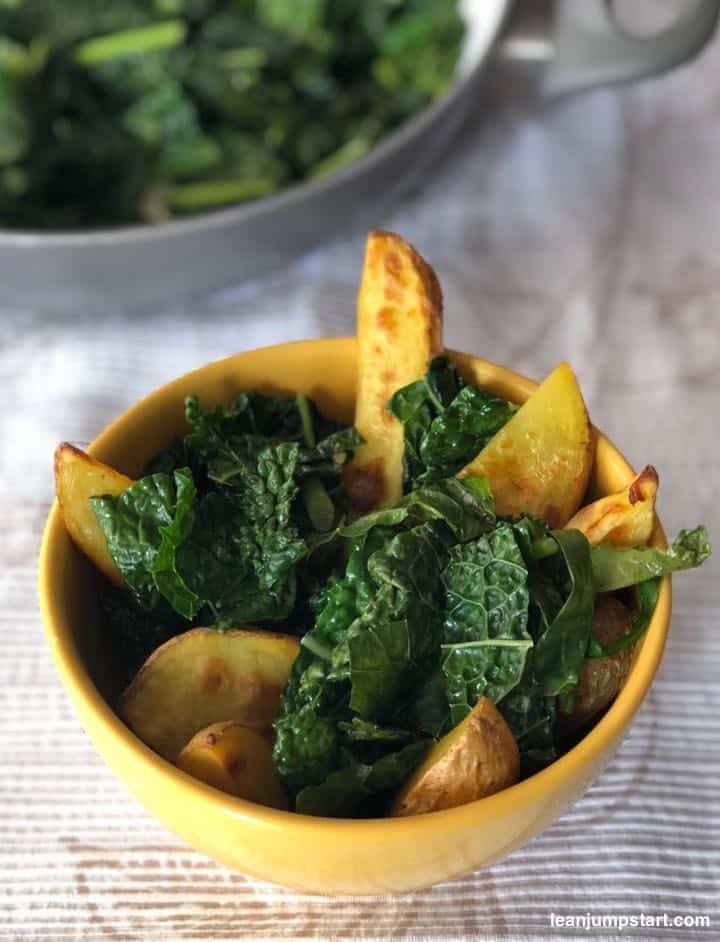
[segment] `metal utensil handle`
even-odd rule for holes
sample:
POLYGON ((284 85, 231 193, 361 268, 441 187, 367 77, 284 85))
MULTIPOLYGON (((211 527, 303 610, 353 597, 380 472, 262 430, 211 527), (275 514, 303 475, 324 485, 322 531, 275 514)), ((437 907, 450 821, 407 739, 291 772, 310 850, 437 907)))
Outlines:
POLYGON ((697 0, 678 22, 654 35, 646 37, 630 35, 619 26, 613 12, 612 0, 556 0, 550 17, 548 0, 530 1, 517 6, 502 45, 502 57, 526 65, 543 65, 542 87, 545 94, 553 97, 594 86, 634 80, 667 71, 694 57, 713 35, 720 12, 720 0, 697 0))

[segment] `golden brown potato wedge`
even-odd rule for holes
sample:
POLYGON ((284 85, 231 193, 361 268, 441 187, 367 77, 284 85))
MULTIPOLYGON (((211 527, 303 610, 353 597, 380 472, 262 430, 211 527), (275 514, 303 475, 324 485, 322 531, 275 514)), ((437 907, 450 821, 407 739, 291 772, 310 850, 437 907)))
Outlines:
POLYGON ((299 649, 299 641, 294 637, 249 629, 238 629, 222 632, 207 628, 195 628, 172 639, 162 645, 149 657, 123 695, 120 707, 120 715, 141 740, 165 758, 175 762, 181 750, 198 731, 225 718, 253 728, 265 729, 271 726, 291 668, 299 649))
POLYGON ((177 760, 178 767, 192 776, 229 794, 270 807, 288 809, 288 800, 277 775, 272 756, 272 738, 269 731, 263 732, 230 721, 214 724, 196 734, 183 749, 177 760))
POLYGON ((659 477, 653 466, 646 466, 624 490, 597 500, 580 509, 565 526, 582 531, 592 545, 605 542, 621 547, 632 547, 646 544, 651 536, 655 520, 654 510, 659 477))
POLYGON ((368 237, 358 300, 357 327, 358 349, 358 371, 355 424, 366 442, 356 450, 353 460, 345 470, 344 482, 357 512, 395 503, 402 497, 403 427, 387 408, 388 401, 398 389, 423 377, 431 359, 442 351, 442 296, 436 274, 414 249, 397 235, 375 229, 368 237))
POLYGON ((583 398, 572 370, 566 363, 561 363, 543 382, 535 392, 508 422, 461 472, 460 476, 482 475, 487 478, 494 494, 497 512, 503 515, 514 515, 527 512, 543 518, 553 527, 563 526, 577 510, 586 489, 592 464, 592 434, 583 398))
MULTIPOLYGON (((570 731, 586 725, 594 716, 610 704, 622 687, 632 664, 633 648, 631 647, 612 656, 587 659, 583 661, 574 695, 572 713, 561 713, 559 717, 561 728, 570 731)), ((614 596, 608 594, 596 596, 592 628, 594 638, 604 645, 623 637, 630 629, 632 622, 632 614, 626 605, 614 596)))
POLYGON ((390 812, 392 816, 407 816, 455 807, 495 793, 515 783, 519 775, 519 754, 517 745, 508 725, 489 699, 483 697, 463 721, 433 746, 425 759, 397 794, 390 812))
POLYGON ((123 585, 123 580, 108 552, 104 535, 96 519, 90 500, 94 496, 110 495, 117 496, 127 489, 134 481, 66 442, 56 449, 54 463, 56 492, 64 523, 70 536, 78 547, 108 579, 117 585, 123 585))

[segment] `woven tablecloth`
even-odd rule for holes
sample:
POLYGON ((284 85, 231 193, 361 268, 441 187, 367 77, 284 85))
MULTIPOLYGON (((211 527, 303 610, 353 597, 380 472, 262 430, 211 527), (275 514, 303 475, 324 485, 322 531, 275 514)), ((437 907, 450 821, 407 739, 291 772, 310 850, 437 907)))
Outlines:
MULTIPOLYGON (((184 846, 144 811, 97 756, 66 699, 46 650, 36 603, 36 555, 51 496, 51 456, 57 441, 87 442, 132 401, 185 370, 230 352, 288 339, 352 333, 363 238, 359 234, 336 242, 275 276, 178 309, 132 315, 114 298, 90 316, 59 320, 28 310, 3 311, 0 286, 0 840, 0 939, 37 940, 143 940, 272 938, 558 938, 550 915, 707 915, 711 929, 655 928, 634 932, 652 939, 720 938, 720 633, 720 554, 700 571, 676 578, 673 626, 659 677, 611 766, 575 807, 535 840, 489 870, 413 895, 367 899, 306 897, 232 873, 184 846)), ((598 92, 544 108, 514 94, 497 94, 426 185, 391 215, 379 209, 377 223, 394 228, 416 244, 437 268, 446 293, 446 342, 541 378, 560 358, 568 358, 578 374, 595 423, 609 433, 636 466, 652 461, 661 474, 659 509, 669 532, 704 521, 719 540, 720 403, 720 47, 716 44, 695 64, 667 78, 630 89, 598 92)), ((569 930, 571 937, 621 938, 626 932, 569 930)))

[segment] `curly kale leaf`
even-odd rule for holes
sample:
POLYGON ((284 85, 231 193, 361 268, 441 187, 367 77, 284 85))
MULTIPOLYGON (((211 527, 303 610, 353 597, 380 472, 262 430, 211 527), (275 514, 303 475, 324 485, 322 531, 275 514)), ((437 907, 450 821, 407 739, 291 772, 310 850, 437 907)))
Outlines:
POLYGON ((342 781, 359 773, 364 788, 351 791, 357 802, 381 781, 365 768, 346 771, 350 767, 371 766, 397 749, 396 734, 382 735, 381 728, 398 729, 391 719, 397 708, 413 695, 414 690, 436 666, 441 634, 440 575, 442 564, 437 555, 445 546, 432 531, 433 525, 424 524, 398 532, 378 526, 351 543, 345 576, 332 581, 321 603, 313 629, 303 638, 302 651, 286 688, 275 724, 276 738, 274 752, 276 766, 286 785, 296 792, 327 782, 331 793, 339 779, 328 779, 336 772, 342 781), (362 720, 365 739, 358 737, 357 719, 362 720), (370 748, 367 733, 373 729, 370 748))
POLYGON ((533 644, 528 628, 529 593, 527 587, 527 570, 511 526, 500 522, 493 531, 469 542, 453 546, 449 551, 442 577, 444 587, 442 665, 423 687, 400 721, 437 737, 464 719, 482 695, 498 704, 520 681, 528 652, 533 644))
MULTIPOLYGON (((176 574, 175 551, 193 527, 196 491, 190 470, 182 469, 172 475, 159 473, 146 477, 135 483, 118 497, 105 496, 91 498, 96 517, 105 537, 109 553, 140 606, 149 611, 162 610, 164 597, 174 608, 173 599, 165 595, 164 589, 174 596, 171 588, 172 574, 176 574)), ((178 611, 190 619, 198 608, 182 586, 178 586, 178 611)))
POLYGON ((262 447, 251 462, 242 466, 242 493, 234 494, 209 493, 198 501, 190 470, 177 470, 173 475, 159 473, 140 480, 118 497, 93 498, 96 515, 105 535, 110 554, 143 609, 160 612, 166 604, 189 620, 198 615, 222 627, 249 620, 278 621, 289 615, 295 600, 295 566, 308 550, 290 521, 290 508, 297 489, 294 478, 298 446, 292 443, 262 447))
POLYGON ((404 523, 410 524, 424 522, 441 521, 449 528, 455 541, 465 542, 492 528, 495 523, 494 503, 487 481, 481 477, 462 479, 451 478, 424 486, 410 493, 395 507, 378 510, 359 518, 341 529, 341 535, 350 538, 357 538, 377 526, 393 526, 404 523))
POLYGON ((471 460, 500 428, 508 421, 514 411, 513 405, 463 381, 453 364, 445 357, 437 357, 431 362, 426 377, 397 391, 390 401, 388 407, 404 425, 405 444, 404 459, 405 489, 411 490, 421 485, 452 476, 471 460))
POLYGON ((445 588, 445 607, 443 657, 442 670, 445 678, 451 725, 456 725, 468 714, 481 696, 488 696, 496 705, 519 684, 532 639, 527 629, 529 601, 526 566, 510 525, 500 524, 493 532, 469 543, 452 547, 443 576, 445 588))
POLYGON ((389 720, 398 701, 407 698, 427 677, 435 666, 442 633, 440 602, 440 575, 444 552, 442 541, 431 524, 424 524, 396 535, 368 558, 368 572, 374 583, 374 592, 366 607, 349 628, 347 637, 348 661, 351 684, 350 708, 364 718, 379 721, 389 720))

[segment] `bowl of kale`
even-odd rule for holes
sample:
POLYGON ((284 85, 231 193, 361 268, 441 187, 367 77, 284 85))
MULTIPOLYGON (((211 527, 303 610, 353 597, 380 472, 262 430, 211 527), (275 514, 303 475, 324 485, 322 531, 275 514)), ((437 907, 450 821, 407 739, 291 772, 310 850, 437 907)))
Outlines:
POLYGON ((284 263, 357 217, 411 187, 440 153, 473 103, 471 87, 503 21, 510 0, 486 4, 416 0, 302 0, 113 0, 104 4, 91 0, 19 0, 0 5, 0 271, 9 301, 68 312, 81 307, 147 304, 202 293, 284 263))
POLYGON ((318 892, 374 892, 413 889, 494 862, 547 826, 601 773, 653 681, 670 621, 670 574, 697 567, 711 555, 706 528, 683 529, 669 546, 654 512, 659 476, 650 464, 637 473, 590 423, 579 384, 567 363, 560 363, 539 386, 489 361, 443 349, 441 289, 430 266, 399 236, 375 230, 368 240, 359 296, 357 338, 310 341, 252 351, 207 365, 163 387, 112 424, 86 453, 63 443, 54 459, 58 501, 47 524, 40 563, 40 596, 47 633, 63 681, 98 749, 152 812, 196 846, 245 873, 318 892))

